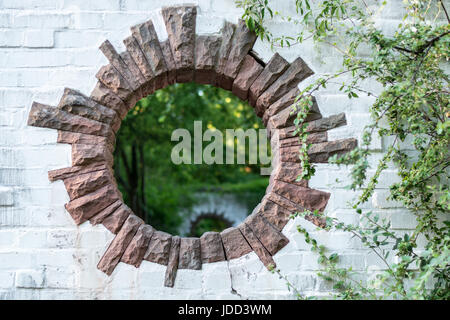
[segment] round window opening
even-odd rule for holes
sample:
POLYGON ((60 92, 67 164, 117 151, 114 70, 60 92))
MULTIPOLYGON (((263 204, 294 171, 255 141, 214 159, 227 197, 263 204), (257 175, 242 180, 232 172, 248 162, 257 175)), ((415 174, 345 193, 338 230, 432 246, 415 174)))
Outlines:
POLYGON ((297 212, 316 212, 316 214, 305 214, 305 218, 320 227, 324 226, 323 213, 330 197, 328 192, 309 188, 307 181, 297 181, 301 168, 298 153, 302 143, 309 143, 308 155, 311 163, 326 163, 332 155, 348 152, 356 146, 356 139, 328 140, 327 130, 346 125, 345 113, 323 117, 315 100, 303 124, 309 134, 307 142, 302 142, 296 137, 292 107, 299 92, 297 84, 314 73, 300 57, 290 63, 276 53, 268 61, 264 61, 252 50, 257 36, 249 30, 243 21, 233 24, 226 21, 219 33, 211 35, 196 35, 196 6, 187 5, 162 8, 161 12, 169 39, 160 41, 151 20, 131 28, 132 35, 123 40, 127 50, 119 54, 108 40, 99 47, 110 62, 96 73, 97 84, 89 97, 73 89, 66 88, 58 105, 54 107, 34 102, 29 113, 28 125, 58 130, 58 143, 70 144, 72 148, 72 167, 49 171, 49 180, 63 180, 70 199, 65 208, 77 225, 88 222, 93 225, 101 224, 115 235, 96 267, 110 276, 120 262, 138 267, 145 261, 167 266, 163 285, 173 287, 178 269, 200 270, 203 264, 236 259, 253 251, 268 269, 276 265, 272 257, 289 242, 282 232, 291 215, 297 212), (252 106, 236 110, 242 114, 254 112, 266 129, 271 151, 270 166, 265 168, 248 165, 226 168, 226 164, 217 167, 223 178, 208 176, 213 183, 208 190, 198 189, 197 195, 202 195, 196 227, 191 234, 196 236, 180 237, 151 226, 152 221, 162 227, 161 217, 172 217, 168 230, 173 232, 180 217, 166 212, 177 212, 181 203, 170 199, 187 199, 176 194, 182 194, 183 186, 191 186, 210 169, 202 168, 202 160, 221 157, 215 152, 196 152, 196 120, 201 119, 200 131, 210 129, 211 141, 215 127, 226 127, 228 118, 219 116, 220 110, 202 105, 210 92, 217 91, 226 100, 221 106, 227 106, 227 95, 220 92, 223 88, 252 106), (222 202, 225 208, 234 205, 220 189, 228 188, 245 199, 245 193, 237 187, 241 184, 250 189, 264 187, 268 182, 245 181, 245 177, 257 177, 258 170, 265 169, 269 182, 264 194, 250 214, 237 225, 221 231, 200 231, 205 226, 222 229, 230 219, 214 221, 202 215, 214 213, 222 216, 222 211, 212 208, 207 204, 222 202), (159 137, 166 135, 169 123, 173 130, 180 129, 178 122, 187 123, 190 130, 178 131, 174 140, 182 145, 182 136, 194 134, 189 144, 194 152, 175 152, 186 148, 171 150, 171 160, 179 168, 163 169, 159 164, 164 160, 163 153, 170 149, 163 145, 170 142, 159 137), (173 101, 180 93, 185 96, 179 101, 186 101, 199 96, 198 105, 191 105, 189 110, 181 105, 159 104, 158 97, 166 95, 166 100, 173 101), (146 154, 134 143, 149 137, 140 133, 142 129, 153 137, 147 150, 153 151, 152 162, 145 161, 146 154), (163 176, 173 174, 172 169, 184 172, 178 180, 163 176), (148 109, 159 117, 139 117, 148 109), (152 101, 146 106, 144 101, 137 102, 148 95, 152 101), (185 162, 190 154, 193 165, 188 167, 185 162), (208 113, 209 118, 195 116, 202 112, 208 113), (168 194, 167 198, 154 198, 157 192, 161 195, 168 194), (124 130, 118 131, 125 117, 124 130), (121 176, 126 170, 131 179, 121 176), (211 85, 206 89, 199 89, 200 85, 211 85), (236 180, 232 180, 231 170, 236 174, 236 180), (134 131, 132 135, 127 136, 126 131, 134 131))
POLYGON ((249 215, 264 195, 269 181, 268 175, 261 175, 261 163, 260 158, 264 157, 265 169, 270 165, 270 146, 261 120, 249 105, 230 92, 214 86, 197 84, 192 82, 171 85, 140 100, 126 115, 116 136, 116 147, 114 153, 114 173, 120 191, 126 204, 136 215, 155 228, 173 235, 201 237, 199 230, 220 232, 229 227, 236 226, 249 215), (208 214, 207 220, 197 220, 205 214, 208 214), (204 229, 207 225, 213 226, 212 230, 204 229), (265 144, 259 149, 259 144, 265 144))

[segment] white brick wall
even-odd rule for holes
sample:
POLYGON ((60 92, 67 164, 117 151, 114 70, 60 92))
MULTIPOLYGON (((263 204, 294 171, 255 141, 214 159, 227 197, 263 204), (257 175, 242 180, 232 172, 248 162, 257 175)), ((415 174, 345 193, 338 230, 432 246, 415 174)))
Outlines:
MULTIPOLYGON (((123 50, 122 39, 129 35, 129 27, 153 17, 158 35, 163 39, 167 37, 158 11, 162 1, 118 0, 1 0, 0 5, 0 299, 167 299, 180 298, 235 299, 248 298, 287 299, 293 297, 282 280, 267 271, 253 252, 233 261, 204 265, 201 271, 179 270, 174 288, 162 287, 165 267, 145 261, 139 269, 120 263, 110 278, 97 269, 96 264, 113 237, 102 225, 91 226, 88 222, 77 228, 62 205, 69 199, 61 181, 50 183, 47 178, 47 170, 70 166, 70 146, 56 144, 56 131, 48 129, 26 127, 27 113, 33 100, 55 105, 60 97, 65 86, 72 87, 88 94, 94 86, 96 70, 107 61, 97 48, 102 41, 109 39, 119 50, 123 50)), ((300 223, 311 230, 320 241, 343 254, 342 265, 352 265, 355 270, 378 269, 383 266, 354 239, 345 234, 316 231, 309 222, 298 219, 288 223, 283 232, 288 236, 291 242, 274 257, 281 271, 303 292, 320 296, 325 295, 332 289, 316 276, 317 258, 295 228, 300 223)), ((360 137, 363 127, 369 120, 368 107, 373 100, 368 98, 349 100, 334 89, 327 89, 317 100, 324 116, 345 111, 349 126, 330 131, 330 139, 360 137)), ((359 223, 347 202, 357 195, 343 188, 348 182, 348 169, 323 164, 318 166, 318 172, 311 182, 312 187, 332 192, 327 212, 350 223, 359 223)), ((235 8, 234 0, 189 0, 199 5, 197 33, 213 33, 218 31, 224 19, 236 22, 242 11, 235 8)), ((394 228, 407 230, 413 227, 413 217, 395 204, 385 200, 389 184, 395 180, 394 168, 383 175, 374 197, 366 206, 391 217, 394 228)), ((340 60, 325 49, 320 56, 308 42, 298 47, 278 50, 290 62, 300 54, 318 75, 335 68, 340 60)), ((380 23, 388 30, 402 17, 397 7, 392 5, 380 23)), ((268 60, 272 54, 267 44, 258 40, 255 47, 262 58, 268 60)), ((274 19, 271 23, 272 32, 287 32, 288 25, 274 19)), ((291 10, 292 0, 276 1, 276 7, 283 12, 291 10)), ((381 150, 381 141, 374 141, 373 150, 381 150)), ((376 153, 371 159, 374 166, 381 155, 376 153)), ((179 0, 164 1, 164 5, 177 4, 179 0)))

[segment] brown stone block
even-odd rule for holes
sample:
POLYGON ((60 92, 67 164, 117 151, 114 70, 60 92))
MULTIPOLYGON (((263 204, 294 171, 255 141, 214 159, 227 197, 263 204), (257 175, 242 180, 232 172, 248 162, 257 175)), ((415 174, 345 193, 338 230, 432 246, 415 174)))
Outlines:
POLYGON ((276 265, 271 255, 254 234, 252 230, 247 224, 243 223, 238 227, 245 238, 259 258, 268 269, 276 267, 276 265))
POLYGON ((197 10, 196 6, 185 5, 181 6, 162 7, 162 15, 165 23, 172 52, 177 69, 177 83, 194 81, 194 56, 195 48, 196 26, 196 20, 197 10))
POLYGON ((312 70, 311 70, 301 58, 297 58, 286 70, 263 94, 261 94, 257 101, 256 105, 258 109, 265 110, 269 106, 279 99, 284 95, 294 88, 303 80, 313 74, 312 70))
MULTIPOLYGON (((116 69, 129 85, 133 92, 139 88, 139 79, 138 81, 139 76, 137 74, 133 74, 126 62, 124 61, 122 56, 118 54, 112 44, 107 40, 101 44, 99 48, 104 54, 109 61, 112 66, 116 69)), ((143 75, 138 74, 141 76, 143 75)))
POLYGON ((94 163, 84 166, 75 166, 59 169, 49 171, 48 174, 49 179, 51 182, 55 181, 69 178, 83 174, 107 169, 108 167, 104 161, 103 163, 94 163))
POLYGON ((33 102, 29 115, 27 124, 31 126, 42 127, 62 130, 67 131, 83 133, 107 137, 109 141, 114 141, 114 133, 109 126, 103 123, 68 113, 57 108, 42 104, 33 102))
POLYGON ((114 146, 112 143, 108 142, 106 138, 101 136, 91 135, 82 133, 78 133, 58 130, 58 134, 57 141, 59 143, 76 144, 93 145, 106 145, 111 153, 114 151, 114 146))
POLYGON ((100 81, 107 87, 113 91, 122 101, 127 101, 129 97, 133 92, 134 90, 117 70, 112 65, 108 64, 109 65, 102 66, 96 74, 96 78, 100 81))
POLYGON ((139 92, 140 92, 140 88, 142 88, 146 83, 147 82, 144 76, 141 72, 140 69, 129 52, 127 51, 123 51, 125 52, 120 53, 120 57, 125 63, 128 69, 134 77, 139 87, 134 91, 139 92))
POLYGON ((167 85, 171 85, 175 83, 176 83, 176 72, 177 68, 172 53, 170 45, 169 40, 166 40, 160 43, 161 49, 163 53, 168 71, 167 72, 167 85))
POLYGON ((265 198, 262 201, 258 211, 263 215, 265 219, 277 228, 277 229, 281 231, 290 219, 292 212, 272 201, 265 198))
POLYGON ((272 256, 274 255, 288 243, 289 241, 276 227, 271 224, 259 213, 254 213, 248 217, 244 222, 246 224, 250 227, 254 234, 264 246, 272 256))
POLYGON ((145 82, 151 81, 154 76, 151 65, 149 63, 145 55, 142 51, 137 40, 133 36, 129 36, 123 40, 123 42, 128 52, 129 52, 135 63, 139 69, 145 80, 145 82))
POLYGON ((124 204, 122 203, 117 209, 103 219, 102 223, 104 227, 110 231, 115 234, 117 234, 122 226, 126 220, 130 215, 134 215, 130 208, 124 204))
POLYGON ((110 215, 115 211, 123 204, 122 200, 117 200, 111 204, 89 219, 89 220, 92 225, 96 225, 102 223, 104 219, 110 215))
POLYGON ((328 202, 330 195, 330 193, 318 190, 303 187, 277 180, 273 187, 272 192, 276 193, 307 209, 312 211, 317 210, 322 213, 328 202))
POLYGON ((223 76, 220 81, 220 86, 227 90, 231 90, 233 81, 237 76, 246 56, 252 48, 255 42, 257 37, 255 33, 249 30, 243 20, 239 20, 238 24, 234 33, 230 50, 228 57, 227 62, 224 69, 223 76))
POLYGON ((201 245, 201 255, 203 263, 210 263, 215 262, 222 261, 226 260, 221 238, 219 232, 206 232, 200 237, 201 245))
POLYGON ((301 168, 299 164, 290 162, 283 162, 272 171, 271 180, 278 180, 297 185, 307 187, 308 183, 306 180, 296 181, 298 176, 302 173, 301 168))
POLYGON ((114 202, 120 198, 118 194, 118 190, 112 185, 109 184, 97 190, 74 200, 69 201, 65 206, 66 209, 71 215, 76 224, 78 225, 86 221, 114 202))
POLYGON ((171 246, 172 237, 170 234, 160 231, 155 231, 149 244, 148 249, 143 258, 148 261, 153 262, 164 265, 167 265, 169 261, 169 254, 171 246))
POLYGON ((268 119, 286 108, 291 107, 294 103, 296 98, 300 91, 296 86, 288 92, 275 102, 266 109, 264 109, 266 106, 262 104, 255 106, 255 110, 258 116, 262 116, 263 123, 267 125, 268 119))
POLYGON ((159 42, 157 34, 154 27, 153 22, 150 20, 146 22, 132 27, 131 28, 132 34, 137 40, 150 65, 151 65, 154 76, 159 80, 154 79, 152 83, 156 84, 160 82, 167 84, 167 73, 168 69, 166 64, 166 60, 159 42))
MULTIPOLYGON (((266 65, 264 69, 250 87, 249 92, 249 101, 252 106, 255 106, 258 98, 282 73, 288 68, 289 64, 284 58, 277 53, 275 53, 266 65)), ((263 114, 259 114, 260 118, 263 114)))
POLYGON ((201 243, 199 238, 189 237, 191 238, 185 238, 181 238, 179 255, 179 259, 178 268, 181 269, 188 269, 199 270, 202 268, 201 253, 201 243))
POLYGON ((214 36, 197 36, 196 40, 195 51, 195 74, 194 78, 195 82, 203 84, 208 84, 215 85, 217 76, 215 70, 217 62, 217 56, 220 48, 221 42, 221 38, 214 36))
POLYGON ((238 258, 252 251, 251 247, 249 245, 241 233, 238 228, 231 227, 222 231, 220 234, 225 251, 227 261, 232 259, 238 258))
POLYGON ((106 184, 111 183, 112 179, 109 170, 100 170, 102 171, 97 171, 83 174, 76 176, 70 178, 64 179, 64 184, 71 200, 73 200, 99 189, 106 184))
POLYGON ((94 146, 92 145, 74 144, 72 146, 72 164, 76 166, 81 165, 87 165, 94 162, 106 162, 111 168, 114 161, 113 156, 109 149, 106 145, 100 145, 94 146))
POLYGON ((255 80, 262 71, 264 67, 256 61, 252 56, 246 55, 244 59, 243 63, 237 76, 233 83, 232 90, 233 93, 242 100, 246 100, 248 96, 248 91, 250 87, 255 80))
POLYGON ((91 93, 90 97, 94 100, 101 104, 106 106, 116 111, 120 118, 123 119, 126 115, 128 111, 128 107, 121 98, 116 95, 112 90, 107 87, 101 82, 99 81, 96 86, 91 93))
POLYGON ((312 145, 308 151, 308 153, 311 162, 322 163, 326 163, 331 156, 336 155, 342 155, 356 148, 357 144, 357 140, 353 138, 345 139, 325 142, 312 145))
POLYGON ((169 256, 169 261, 166 269, 164 286, 169 287, 173 287, 174 285, 175 280, 178 268, 179 255, 180 245, 180 237, 176 236, 173 236, 172 238, 169 256))
MULTIPOLYGON (((327 141, 327 132, 316 132, 314 133, 308 133, 306 140, 306 143, 311 144, 315 144, 325 142, 327 141)), ((292 138, 288 138, 280 140, 280 148, 297 146, 301 145, 301 143, 299 137, 290 137, 292 138)))
MULTIPOLYGON (((225 66, 228 60, 229 55, 231 48, 232 40, 235 30, 235 25, 227 21, 225 21, 223 26, 221 30, 221 44, 217 55, 217 59, 216 72, 219 78, 223 76, 225 66)), ((216 80, 220 83, 219 79, 216 80)))
POLYGON ((137 268, 141 265, 144 256, 148 248, 149 243, 154 232, 154 228, 149 225, 145 224, 140 224, 139 228, 123 254, 120 261, 134 266, 137 268))
POLYGON ((79 92, 73 89, 65 88, 64 93, 57 107, 62 110, 77 115, 82 116, 89 119, 109 124, 115 132, 119 129, 121 121, 117 113, 113 110, 109 108, 99 104, 93 100, 79 92))
POLYGON ((143 223, 141 219, 134 215, 130 215, 125 222, 119 233, 117 235, 113 240, 104 254, 97 266, 97 268, 108 275, 111 275, 114 270, 116 266, 119 262, 124 252, 132 240, 138 229, 143 223))

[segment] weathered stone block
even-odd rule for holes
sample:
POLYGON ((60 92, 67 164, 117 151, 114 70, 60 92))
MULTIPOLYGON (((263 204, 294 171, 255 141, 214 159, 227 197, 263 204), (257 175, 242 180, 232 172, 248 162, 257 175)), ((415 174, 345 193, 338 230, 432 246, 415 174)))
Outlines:
POLYGON ((240 257, 252 251, 251 247, 249 245, 238 228, 231 227, 222 231, 220 234, 225 251, 226 259, 229 260, 240 257))
POLYGON ((181 238, 180 245, 179 257, 179 261, 178 268, 181 269, 189 269, 200 270, 202 266, 201 255, 201 247, 200 238, 181 238))
POLYGON ((249 243, 253 250, 267 268, 272 268, 276 267, 276 265, 271 255, 254 234, 252 230, 247 224, 243 223, 239 225, 239 229, 246 239, 248 243, 249 243))
POLYGON ((288 243, 289 241, 276 227, 271 224, 258 212, 250 215, 244 222, 246 224, 250 227, 254 234, 264 246, 272 256, 274 255, 288 243))
POLYGON ((220 48, 221 42, 221 38, 214 36, 197 36, 196 40, 195 51, 195 73, 194 78, 195 82, 203 84, 208 84, 215 85, 216 81, 216 74, 215 70, 217 62, 217 56, 220 48))
MULTIPOLYGON (((249 101, 252 106, 255 106, 258 98, 282 73, 288 68, 289 64, 284 58, 277 53, 275 53, 266 65, 264 69, 258 76, 251 86, 249 90, 249 101)), ((260 113, 259 116, 263 116, 260 113)))
POLYGON ((117 200, 111 204, 89 219, 89 220, 92 225, 96 225, 103 222, 103 220, 117 210, 123 203, 121 200, 117 200))
POLYGON ((200 237, 201 247, 201 255, 203 263, 209 263, 221 261, 225 261, 225 255, 220 234, 217 232, 206 232, 200 237))
POLYGON ((225 21, 223 26, 221 30, 221 37, 222 41, 217 55, 217 60, 216 71, 218 78, 216 83, 220 83, 219 78, 223 76, 225 66, 226 66, 231 48, 232 40, 235 30, 235 25, 227 21, 225 21))
POLYGON ((33 102, 33 104, 29 114, 28 125, 32 126, 56 129, 67 131, 83 133, 107 137, 110 141, 114 141, 114 134, 110 127, 104 123, 89 119, 80 116, 74 115, 53 107, 39 103, 33 102))
POLYGON ((117 190, 113 185, 108 184, 98 190, 71 201, 65 205, 66 210, 70 213, 74 221, 78 225, 86 221, 114 202, 120 198, 117 190))
POLYGON ((257 100, 256 107, 261 110, 265 110, 269 106, 279 99, 284 95, 294 88, 303 80, 313 74, 312 70, 309 68, 301 58, 297 58, 286 70, 257 100))
POLYGON ((92 145, 74 144, 72 146, 72 164, 77 166, 80 165, 87 165, 94 162, 106 162, 111 168, 114 161, 113 156, 109 148, 105 145, 100 145, 94 146, 92 145))
POLYGON ((176 275, 178 268, 179 255, 180 243, 180 237, 176 236, 173 236, 172 238, 169 256, 169 260, 166 271, 164 285, 167 287, 173 287, 175 281, 176 275))
POLYGON ((232 92, 238 97, 243 100, 246 100, 248 96, 248 91, 250 87, 255 80, 262 71, 264 67, 256 61, 252 56, 246 55, 244 59, 243 63, 236 78, 233 83, 232 92))
POLYGON ((124 223, 130 215, 133 215, 133 213, 129 207, 122 203, 120 207, 119 207, 109 215, 104 218, 102 222, 103 226, 110 231, 115 234, 117 234, 124 223))
POLYGON ((91 135, 82 133, 78 133, 66 131, 59 130, 57 140, 58 143, 76 144, 91 145, 105 145, 111 153, 114 151, 114 146, 112 143, 108 142, 106 138, 101 136, 91 135))
POLYGON ((120 231, 113 240, 98 264, 97 268, 102 271, 108 275, 111 275, 122 256, 129 244, 132 240, 138 229, 143 223, 142 219, 141 219, 134 215, 130 215, 125 222, 122 227, 120 231))
POLYGON ((123 119, 126 115, 128 111, 128 107, 127 106, 122 99, 118 96, 110 89, 101 82, 99 81, 91 93, 90 97, 97 102, 110 108, 117 112, 120 118, 123 119))
POLYGON ((123 254, 120 261, 125 263, 130 264, 138 268, 142 262, 144 256, 147 250, 149 243, 154 232, 154 228, 147 224, 143 224, 139 226, 139 227, 136 233, 123 254))
POLYGON ((185 5, 183 6, 174 6, 162 8, 162 14, 166 27, 170 44, 177 69, 177 82, 189 82, 194 80, 194 54, 196 31, 196 20, 197 10, 196 6, 185 5))
POLYGON ((50 181, 54 181, 74 177, 83 174, 107 169, 108 167, 106 163, 105 162, 103 163, 94 163, 84 166, 75 166, 59 169, 52 170, 48 172, 48 176, 50 181))
POLYGON ((257 37, 255 33, 249 30, 243 20, 239 20, 238 24, 235 31, 233 35, 232 42, 227 61, 219 85, 223 88, 227 90, 231 90, 233 81, 237 76, 240 69, 244 61, 245 57, 253 46, 255 42, 257 37))
POLYGON ((170 234, 160 231, 155 231, 149 244, 148 249, 143 258, 148 261, 158 263, 163 265, 167 265, 169 261, 169 254, 171 246, 172 237, 170 234))
POLYGON ((76 176, 70 178, 64 179, 64 184, 71 200, 73 200, 99 189, 103 186, 112 182, 111 173, 107 170, 102 170, 83 174, 76 176))

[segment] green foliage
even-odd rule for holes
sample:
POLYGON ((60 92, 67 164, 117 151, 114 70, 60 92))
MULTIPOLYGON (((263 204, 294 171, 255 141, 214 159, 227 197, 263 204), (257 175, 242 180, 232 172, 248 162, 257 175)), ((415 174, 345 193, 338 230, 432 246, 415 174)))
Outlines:
MULTIPOLYGON (((236 2, 244 10, 244 19, 253 21, 249 26, 263 39, 268 40, 272 46, 290 46, 312 38, 316 44, 334 48, 342 58, 342 68, 335 72, 322 76, 302 91, 293 106, 293 112, 297 112, 296 133, 304 143, 307 135, 303 121, 310 105, 310 98, 313 93, 334 84, 352 100, 362 95, 372 96, 376 100, 370 107, 372 122, 364 129, 361 146, 343 156, 335 157, 329 161, 341 165, 351 165, 351 190, 362 188, 362 194, 354 205, 355 210, 365 224, 361 226, 346 225, 337 221, 330 221, 329 228, 344 230, 358 236, 365 246, 373 250, 386 265, 386 271, 376 277, 377 291, 351 282, 352 278, 348 271, 335 268, 336 256, 326 256, 325 251, 312 240, 303 229, 298 230, 308 238, 324 265, 324 275, 336 283, 342 298, 372 298, 376 296, 384 298, 425 299, 449 299, 449 280, 450 274, 449 235, 450 225, 448 221, 450 192, 448 185, 450 119, 448 73, 444 70, 448 65, 450 46, 450 18, 442 0, 405 1, 405 16, 392 35, 387 35, 375 23, 375 17, 387 2, 377 2, 377 8, 368 6, 364 0, 329 0, 313 2, 306 0, 295 0, 296 17, 282 16, 278 11, 273 14, 298 27, 297 35, 274 37, 265 27, 267 20, 261 10, 269 11, 267 1, 248 0, 236 2), (401 182, 391 184, 389 199, 402 202, 416 217, 417 225, 411 234, 402 235, 391 230, 389 224, 370 211, 364 212, 358 208, 372 196, 382 172, 391 165, 396 165, 401 182), (369 158, 372 153, 371 146, 374 135, 380 136, 385 146, 385 151, 373 175, 369 176, 369 158), (418 250, 418 241, 422 237, 427 243, 424 250, 418 250), (367 86, 367 80, 378 82, 379 86, 367 86), (397 256, 395 262, 388 260, 388 254, 397 256), (403 147, 409 144, 415 150, 409 151, 403 147)), ((303 165, 306 169, 299 178, 309 179, 314 172, 314 166, 309 163, 307 157, 308 146, 304 144, 299 156, 303 165)))
MULTIPOLYGON (((142 217, 157 229, 172 233, 178 233, 178 228, 186 217, 181 214, 182 210, 187 212, 195 203, 194 193, 210 190, 224 190, 230 192, 241 192, 245 190, 261 198, 268 183, 268 179, 259 177, 259 165, 182 164, 178 165, 171 162, 171 150, 179 142, 171 141, 172 132, 178 128, 186 128, 194 138, 194 121, 203 121, 203 130, 214 128, 224 133, 226 128, 239 129, 258 128, 262 126, 252 108, 227 91, 212 86, 200 85, 193 83, 172 85, 140 100, 132 110, 127 114, 117 135, 117 145, 115 153, 115 174, 125 201, 136 214, 142 217)), ((210 143, 205 141, 204 146, 210 143)))

